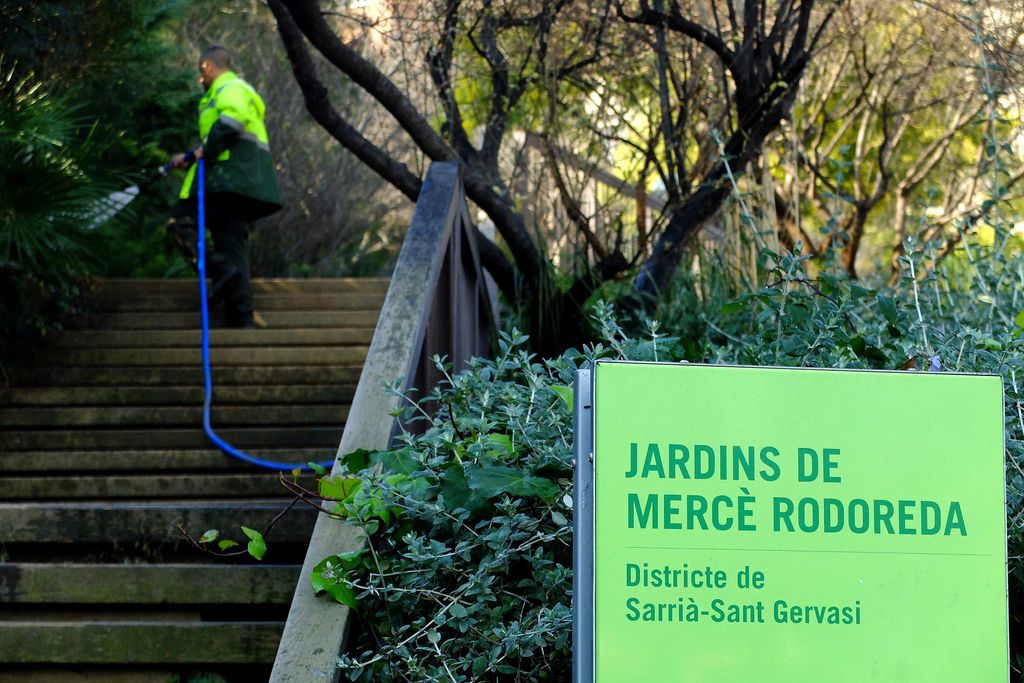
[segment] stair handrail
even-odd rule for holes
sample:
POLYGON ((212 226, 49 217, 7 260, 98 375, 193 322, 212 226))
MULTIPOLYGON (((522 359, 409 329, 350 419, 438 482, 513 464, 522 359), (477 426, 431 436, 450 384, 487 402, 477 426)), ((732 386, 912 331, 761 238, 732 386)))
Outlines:
MULTIPOLYGON (((427 171, 391 280, 360 377, 338 449, 338 456, 360 449, 381 450, 388 448, 399 428, 392 414, 400 398, 384 389, 398 380, 403 390, 414 386, 428 391, 440 378, 430 359, 436 354, 445 355, 457 370, 471 357, 489 355, 495 318, 492 309, 493 296, 481 266, 476 243, 477 231, 470 220, 458 162, 433 162, 427 171)), ((305 558, 270 678, 271 683, 306 683, 338 680, 337 657, 346 645, 350 610, 326 597, 315 597, 309 579, 314 567, 326 557, 363 547, 364 539, 356 528, 319 514, 305 558)), ((338 473, 340 466, 336 461, 332 473, 338 473)))

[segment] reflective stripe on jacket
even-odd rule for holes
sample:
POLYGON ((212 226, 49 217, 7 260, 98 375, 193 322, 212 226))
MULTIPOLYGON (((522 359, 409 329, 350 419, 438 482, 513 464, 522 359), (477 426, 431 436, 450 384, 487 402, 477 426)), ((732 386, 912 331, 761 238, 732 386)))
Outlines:
MULTIPOLYGON (((231 71, 227 71, 216 79, 200 101, 198 107, 198 123, 200 136, 203 141, 203 154, 206 164, 206 193, 229 192, 249 198, 252 202, 250 219, 262 217, 281 208, 281 204, 264 120, 265 104, 254 88, 231 71)), ((197 196, 195 185, 196 166, 192 165, 187 174, 179 196, 183 199, 197 196)))

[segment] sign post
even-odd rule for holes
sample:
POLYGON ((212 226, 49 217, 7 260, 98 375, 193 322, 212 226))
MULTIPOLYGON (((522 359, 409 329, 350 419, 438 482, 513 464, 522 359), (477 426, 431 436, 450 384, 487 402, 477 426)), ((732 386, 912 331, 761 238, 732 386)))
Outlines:
POLYGON ((999 376, 602 362, 577 376, 574 683, 765 681, 1008 681, 1008 648, 1002 387, 999 376))

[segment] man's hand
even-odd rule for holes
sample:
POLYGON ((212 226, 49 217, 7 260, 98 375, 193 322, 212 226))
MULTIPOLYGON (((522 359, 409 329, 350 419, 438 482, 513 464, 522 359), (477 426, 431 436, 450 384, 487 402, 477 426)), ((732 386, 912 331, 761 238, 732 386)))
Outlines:
POLYGON ((167 164, 169 168, 174 169, 186 168, 189 164, 185 159, 186 155, 184 153, 180 153, 175 155, 171 158, 167 164))
POLYGON ((172 157, 168 163, 168 167, 172 169, 188 168, 194 162, 203 157, 203 149, 200 147, 187 153, 180 153, 172 157))

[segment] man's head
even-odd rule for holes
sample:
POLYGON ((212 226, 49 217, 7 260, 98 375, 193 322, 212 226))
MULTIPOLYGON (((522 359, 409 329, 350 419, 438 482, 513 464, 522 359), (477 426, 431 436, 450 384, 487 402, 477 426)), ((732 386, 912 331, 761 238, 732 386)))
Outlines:
POLYGON ((213 45, 203 50, 200 55, 199 60, 200 83, 204 90, 208 90, 216 78, 226 71, 231 70, 231 62, 230 53, 224 48, 217 45, 213 45))

